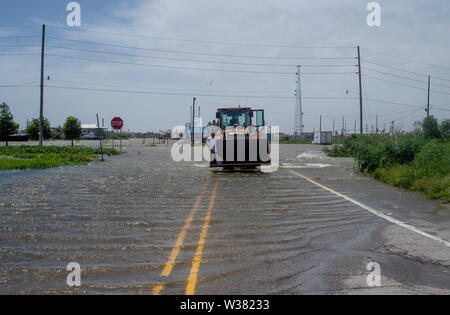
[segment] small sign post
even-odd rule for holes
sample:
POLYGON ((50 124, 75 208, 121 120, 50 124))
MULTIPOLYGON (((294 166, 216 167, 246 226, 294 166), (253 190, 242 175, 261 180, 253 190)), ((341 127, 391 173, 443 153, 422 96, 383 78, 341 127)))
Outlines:
POLYGON ((99 137, 100 145, 101 154, 102 158, 102 163, 104 160, 103 150, 102 141, 102 134, 100 130, 101 130, 100 128, 99 117, 97 113, 97 124, 99 137))
MULTIPOLYGON (((119 117, 114 117, 111 122, 111 127, 115 130, 119 130, 119 131, 123 128, 124 124, 124 121, 119 117)), ((120 141, 120 152, 122 152, 122 147, 121 138, 120 141)), ((113 147, 114 145, 114 136, 113 138, 113 147)), ((121 136, 121 134, 118 135, 121 136)))

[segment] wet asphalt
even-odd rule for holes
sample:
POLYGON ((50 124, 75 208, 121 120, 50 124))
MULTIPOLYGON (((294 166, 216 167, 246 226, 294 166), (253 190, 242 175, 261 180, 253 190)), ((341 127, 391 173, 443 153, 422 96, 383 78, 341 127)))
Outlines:
POLYGON ((211 171, 206 162, 174 162, 170 155, 170 146, 160 145, 154 147, 140 140, 124 141, 124 155, 109 158, 103 163, 38 171, 10 171, 0 173, 0 294, 185 294, 189 286, 197 294, 450 294, 450 248, 379 217, 359 206, 296 175, 300 174, 378 211, 446 241, 450 241, 450 208, 437 202, 427 200, 418 194, 391 187, 355 172, 352 159, 333 159, 323 154, 319 145, 281 145, 280 168, 276 173, 211 171), (80 288, 68 288, 66 266, 71 262, 80 263, 82 284, 80 288), (366 266, 375 261, 381 268, 381 287, 368 287, 366 266), (169 274, 162 275, 171 258, 175 257, 169 274))

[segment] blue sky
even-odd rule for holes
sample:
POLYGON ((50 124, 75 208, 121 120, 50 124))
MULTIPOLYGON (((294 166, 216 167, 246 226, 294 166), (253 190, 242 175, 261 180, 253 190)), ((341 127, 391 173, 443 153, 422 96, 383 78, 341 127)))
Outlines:
MULTIPOLYGON (((2 24, 13 25, 19 24, 20 25, 34 23, 39 20, 56 23, 63 23, 67 17, 66 6, 71 1, 59 0, 41 0, 37 1, 27 0, 16 0, 12 1, 0 1, 0 10, 2 18, 2 24)), ((108 16, 121 1, 117 0, 80 0, 76 1, 81 5, 83 12, 83 20, 88 24, 92 21, 93 23, 105 16, 108 16)))
POLYGON ((0 100, 9 103, 16 120, 24 127, 26 120, 38 116, 39 87, 34 86, 39 79, 39 46, 40 24, 46 22, 48 29, 46 75, 50 76, 45 93, 45 114, 54 126, 62 124, 67 116, 74 115, 86 123, 93 123, 97 112, 107 121, 116 116, 123 116, 127 129, 142 131, 167 129, 187 123, 193 95, 216 95, 211 97, 198 96, 205 122, 214 119, 215 108, 226 105, 245 105, 267 109, 266 118, 272 124, 280 126, 282 131, 292 132, 295 100, 291 98, 296 87, 295 64, 303 64, 302 88, 306 130, 318 129, 320 115, 324 116, 323 127, 332 130, 333 119, 338 130, 344 115, 349 130, 353 131, 354 120, 358 119, 357 76, 353 74, 357 45, 362 46, 364 95, 366 99, 364 115, 370 130, 378 114, 380 126, 393 120, 405 128, 411 128, 413 122, 423 117, 426 100, 426 74, 435 76, 432 96, 433 112, 440 119, 448 118, 450 98, 450 43, 447 35, 450 31, 450 3, 446 0, 429 1, 421 0, 379 1, 382 8, 382 27, 370 28, 366 22, 368 1, 360 0, 337 1, 331 0, 308 1, 288 0, 216 0, 138 0, 134 1, 104 0, 79 1, 82 11, 82 28, 75 29, 65 26, 67 0, 18 1, 0 1, 0 36, 37 36, 33 38, 0 38, 0 45, 3 53, 12 54, 0 58, 0 100), (85 90, 92 89, 156 92, 161 94, 143 94, 85 90), (287 72, 292 74, 258 74, 227 71, 287 72), (350 72, 350 74, 316 75, 307 72, 350 72), (263 66, 237 65, 231 63, 280 64, 263 66), (31 84, 31 87, 1 87, 12 84, 31 84), (264 58, 237 58, 229 55, 268 57, 264 58), (70 41, 66 39, 111 45, 106 46, 70 41), (138 47, 145 50, 120 48, 116 46, 138 47), (345 58, 327 61, 319 58, 345 58), (368 99, 385 100, 381 104, 368 99), (346 67, 329 67, 344 63, 346 67), (245 94, 261 98, 244 98, 245 94), (311 45, 318 48, 297 48, 311 45), (36 26, 11 27, 31 24, 36 26), (385 80, 403 84, 396 85, 385 80))

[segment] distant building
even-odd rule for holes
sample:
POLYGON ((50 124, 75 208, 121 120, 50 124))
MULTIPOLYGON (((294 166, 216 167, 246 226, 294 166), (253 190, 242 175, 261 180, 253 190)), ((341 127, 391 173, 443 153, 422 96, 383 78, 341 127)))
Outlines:
POLYGON ((101 128, 103 127, 98 128, 96 124, 83 124, 81 125, 82 131, 82 136, 93 136, 91 135, 100 136, 104 136, 107 132, 107 128, 101 128))
POLYGON ((53 137, 56 138, 61 138, 63 135, 63 128, 60 126, 56 127, 51 127, 51 132, 53 137))

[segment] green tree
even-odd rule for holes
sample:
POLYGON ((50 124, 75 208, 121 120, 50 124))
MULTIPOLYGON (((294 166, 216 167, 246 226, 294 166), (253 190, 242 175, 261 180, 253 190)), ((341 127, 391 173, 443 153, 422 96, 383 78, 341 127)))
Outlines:
POLYGON ((18 132, 19 126, 18 124, 14 122, 13 117, 13 116, 10 111, 9 107, 6 103, 2 103, 0 106, 0 140, 6 141, 6 146, 8 146, 8 138, 12 135, 16 134, 18 132))
POLYGON ((450 140, 450 120, 447 119, 447 120, 442 121, 441 125, 440 126, 441 133, 443 138, 447 140, 450 140))
POLYGON ((424 136, 429 139, 436 139, 441 137, 441 133, 439 127, 437 119, 432 116, 428 116, 430 117, 426 117, 423 121, 423 128, 424 136))
POLYGON ((64 125, 63 130, 64 135, 66 140, 71 140, 72 142, 72 147, 74 146, 73 141, 76 140, 80 139, 80 138, 82 134, 81 122, 75 117, 72 116, 68 117, 64 125))
MULTIPOLYGON (((31 140, 39 140, 39 127, 40 123, 39 119, 33 119, 26 129, 26 134, 29 135, 31 140)), ((50 123, 46 118, 44 118, 43 125, 43 139, 47 139, 51 138, 52 134, 51 130, 50 123)))

